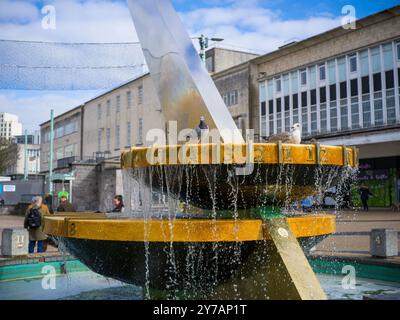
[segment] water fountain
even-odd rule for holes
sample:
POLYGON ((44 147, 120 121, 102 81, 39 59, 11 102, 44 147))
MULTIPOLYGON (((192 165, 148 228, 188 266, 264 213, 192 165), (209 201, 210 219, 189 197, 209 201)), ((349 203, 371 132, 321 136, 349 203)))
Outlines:
POLYGON ((126 212, 118 215, 90 213, 57 215, 46 217, 44 227, 45 232, 58 238, 68 251, 97 273, 143 287, 146 298, 289 299, 326 299, 325 295, 303 252, 335 231, 335 216, 325 214, 300 214, 293 208, 292 204, 309 195, 320 195, 333 185, 339 186, 348 181, 358 164, 357 149, 336 146, 253 143, 244 141, 212 81, 201 62, 172 5, 168 1, 150 0, 129 0, 129 6, 148 66, 162 105, 166 122, 175 121, 177 131, 196 126, 200 116, 204 116, 211 129, 216 128, 223 142, 171 144, 134 148, 121 154, 126 212))

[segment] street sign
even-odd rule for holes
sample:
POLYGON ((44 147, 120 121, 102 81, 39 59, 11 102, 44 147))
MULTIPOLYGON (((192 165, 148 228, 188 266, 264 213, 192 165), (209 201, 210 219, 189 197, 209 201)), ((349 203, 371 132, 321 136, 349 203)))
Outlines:
POLYGON ((14 185, 3 185, 3 192, 15 192, 16 190, 16 186, 14 185))

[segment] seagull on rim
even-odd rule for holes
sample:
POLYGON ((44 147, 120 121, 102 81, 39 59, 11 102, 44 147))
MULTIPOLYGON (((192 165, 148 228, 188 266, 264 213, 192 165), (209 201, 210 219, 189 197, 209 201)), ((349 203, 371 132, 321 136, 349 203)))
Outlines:
POLYGON ((290 132, 283 132, 278 134, 272 135, 268 138, 268 142, 277 142, 281 141, 283 143, 300 144, 301 142, 301 126, 298 122, 292 126, 290 132))

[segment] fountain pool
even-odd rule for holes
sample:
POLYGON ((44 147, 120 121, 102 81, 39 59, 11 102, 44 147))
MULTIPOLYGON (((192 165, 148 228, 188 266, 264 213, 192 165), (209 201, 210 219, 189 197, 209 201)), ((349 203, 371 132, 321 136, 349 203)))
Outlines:
MULTIPOLYGON (((38 272, 40 268, 41 264, 24 266, 26 270, 23 277, 18 279, 9 279, 0 281, 0 300, 25 300, 29 299, 42 300, 56 300, 60 299, 71 300, 140 300, 144 299, 142 287, 132 285, 128 285, 119 281, 107 278, 88 270, 84 265, 77 261, 68 261, 67 264, 71 271, 66 274, 59 274, 56 279, 56 288, 53 290, 46 290, 42 289, 42 276, 38 272)), ((340 269, 332 270, 331 274, 323 273, 318 273, 323 271, 323 264, 325 267, 325 271, 332 268, 331 264, 324 264, 324 261, 319 260, 315 263, 311 262, 323 289, 329 300, 359 300, 369 296, 378 295, 400 294, 400 282, 398 277, 396 281, 385 281, 377 279, 357 278, 354 288, 345 289, 342 284, 343 276, 334 273, 339 273, 340 269)), ((3 267, 0 271, 1 279, 6 279, 7 274, 10 276, 16 267, 3 267)), ((374 270, 380 272, 384 270, 374 270)))

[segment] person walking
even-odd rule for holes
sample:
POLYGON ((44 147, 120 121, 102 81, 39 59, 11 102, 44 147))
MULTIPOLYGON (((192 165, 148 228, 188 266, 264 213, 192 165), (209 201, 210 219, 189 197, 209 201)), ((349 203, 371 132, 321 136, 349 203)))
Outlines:
POLYGON ((370 196, 374 196, 369 190, 369 189, 366 185, 362 185, 359 190, 360 194, 360 196, 364 211, 369 211, 368 201, 370 196))
POLYGON ((33 253, 37 242, 37 253, 45 252, 47 235, 42 232, 43 219, 45 215, 49 215, 50 213, 48 208, 43 202, 42 197, 38 196, 32 199, 32 204, 28 206, 25 216, 24 224, 24 228, 28 229, 29 233, 29 253, 33 253))
POLYGON ((66 195, 62 195, 60 199, 60 202, 58 207, 57 208, 57 212, 74 212, 76 211, 72 204, 68 201, 68 199, 66 195))
POLYGON ((113 209, 111 212, 122 212, 124 211, 124 207, 123 198, 121 195, 118 195, 114 196, 113 200, 112 200, 114 208, 113 209))

